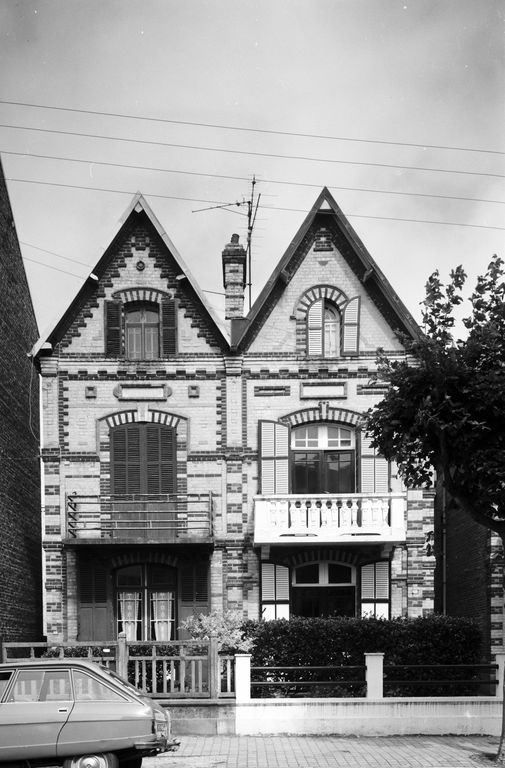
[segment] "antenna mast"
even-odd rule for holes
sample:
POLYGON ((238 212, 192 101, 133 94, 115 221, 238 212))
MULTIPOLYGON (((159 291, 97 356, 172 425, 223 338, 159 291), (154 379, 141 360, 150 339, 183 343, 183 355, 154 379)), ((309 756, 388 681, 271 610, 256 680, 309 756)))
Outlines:
POLYGON ((248 302, 250 311, 252 304, 252 234, 261 196, 259 193, 255 201, 255 190, 256 180, 253 174, 251 185, 251 193, 250 198, 246 201, 230 203, 219 205, 211 206, 207 208, 193 210, 192 213, 217 209, 228 210, 231 212, 246 216, 248 221, 247 230, 247 241, 246 245, 247 265, 248 278, 246 284, 248 288, 248 302), (230 210, 233 206, 238 207, 247 204, 247 214, 236 211, 230 210))

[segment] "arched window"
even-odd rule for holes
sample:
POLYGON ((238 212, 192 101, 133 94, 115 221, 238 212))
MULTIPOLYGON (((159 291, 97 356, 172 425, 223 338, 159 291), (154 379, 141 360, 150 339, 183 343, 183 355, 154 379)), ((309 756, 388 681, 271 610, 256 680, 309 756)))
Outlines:
POLYGON ((336 307, 324 299, 319 299, 312 304, 309 309, 307 315, 307 351, 309 355, 315 355, 332 358, 340 356, 340 315, 336 307))
POLYGON ((111 430, 110 440, 111 444, 111 491, 114 496, 147 494, 151 497, 163 494, 171 494, 176 492, 176 433, 174 428, 154 423, 140 422, 118 426, 111 430))
POLYGON ((313 423, 293 429, 291 435, 292 463, 292 485, 293 493, 319 494, 324 493, 354 493, 356 485, 355 432, 347 426, 333 424, 313 423))
POLYGON ((133 302, 125 306, 125 322, 126 354, 129 359, 156 359, 160 357, 160 325, 159 306, 154 303, 133 302))
POLYGON ((176 618, 175 614, 176 578, 176 568, 157 564, 137 564, 118 569, 116 573, 116 613, 117 633, 125 632, 127 640, 132 641, 154 640, 167 641, 175 639, 176 618))

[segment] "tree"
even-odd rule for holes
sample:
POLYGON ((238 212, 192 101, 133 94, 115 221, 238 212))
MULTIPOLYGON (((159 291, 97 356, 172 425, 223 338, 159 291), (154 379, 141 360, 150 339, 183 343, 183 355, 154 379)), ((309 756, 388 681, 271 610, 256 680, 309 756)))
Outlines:
MULTIPOLYGON (((401 476, 409 487, 432 485, 434 472, 459 510, 501 537, 502 546, 505 542, 505 273, 503 260, 495 255, 484 274, 478 278, 470 299, 471 313, 462 321, 468 333, 465 338, 455 339, 456 310, 463 300, 462 293, 467 277, 461 266, 452 271, 447 286, 442 283, 437 269, 428 280, 423 308, 423 331, 416 340, 404 340, 408 358, 392 361, 380 351, 378 362, 378 376, 389 383, 388 395, 365 415, 365 427, 375 447, 388 459, 396 462, 401 476)), ((505 766, 504 738, 502 734, 497 760, 505 766)))

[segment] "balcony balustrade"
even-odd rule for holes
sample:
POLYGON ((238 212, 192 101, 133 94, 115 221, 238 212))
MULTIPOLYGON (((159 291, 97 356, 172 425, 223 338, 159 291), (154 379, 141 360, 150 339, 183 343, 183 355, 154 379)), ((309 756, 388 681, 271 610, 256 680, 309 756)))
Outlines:
POLYGON ((67 521, 67 543, 77 543, 81 540, 98 540, 111 543, 129 542, 146 543, 210 543, 212 539, 212 493, 202 494, 142 494, 99 496, 68 494, 66 499, 67 521))
POLYGON ((304 538, 307 544, 322 543, 336 543, 400 542, 405 540, 405 518, 406 498, 405 494, 337 494, 256 496, 254 500, 254 541, 255 545, 268 544, 300 544, 304 538))

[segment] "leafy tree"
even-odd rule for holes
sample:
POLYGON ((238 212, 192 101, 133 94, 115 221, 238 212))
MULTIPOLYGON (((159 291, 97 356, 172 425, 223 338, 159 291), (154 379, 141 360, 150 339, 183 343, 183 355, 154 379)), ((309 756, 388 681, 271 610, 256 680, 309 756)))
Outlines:
MULTIPOLYGON (((405 340, 408 359, 394 360, 379 352, 378 376, 390 383, 388 393, 381 402, 367 412, 364 425, 375 446, 387 459, 396 461, 400 473, 409 488, 432 484, 434 472, 458 508, 478 523, 499 535, 505 544, 505 273, 503 260, 495 255, 484 274, 478 278, 470 300, 471 312, 463 321, 468 333, 465 338, 455 338, 455 314, 463 299, 462 293, 467 277, 461 266, 452 271, 447 285, 443 284, 437 271, 428 279, 423 307, 423 331, 416 340, 405 340)), ((505 766, 505 748, 503 735, 496 760, 505 766)))

